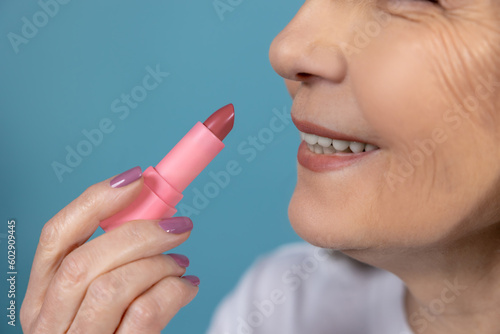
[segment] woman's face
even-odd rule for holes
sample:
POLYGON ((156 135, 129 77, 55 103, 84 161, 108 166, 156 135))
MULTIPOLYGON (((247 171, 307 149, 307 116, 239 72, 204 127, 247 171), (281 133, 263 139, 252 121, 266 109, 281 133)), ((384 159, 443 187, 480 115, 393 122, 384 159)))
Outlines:
MULTIPOLYGON (((298 182, 289 207, 290 220, 297 233, 312 244, 346 250, 353 249, 406 247, 428 247, 439 242, 455 240, 498 222, 500 218, 500 20, 500 2, 496 0, 440 0, 439 4, 426 0, 307 0, 288 26, 274 39, 270 51, 272 67, 285 79, 293 100, 292 115, 297 126, 305 132, 324 136, 321 144, 328 145, 330 139, 354 138, 379 148, 368 153, 313 153, 303 142, 299 151, 298 182), (318 125, 335 133, 322 132, 313 126, 318 125)), ((333 141, 340 147, 346 143, 333 141)), ((326 151, 332 152, 333 143, 326 151)), ((308 136, 313 143, 316 137, 308 136)))

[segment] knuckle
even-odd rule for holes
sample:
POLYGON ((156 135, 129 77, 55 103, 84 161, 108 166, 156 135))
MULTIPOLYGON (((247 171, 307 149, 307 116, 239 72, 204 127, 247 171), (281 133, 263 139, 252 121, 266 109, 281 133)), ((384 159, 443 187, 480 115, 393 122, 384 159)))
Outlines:
POLYGON ((101 317, 105 314, 106 309, 102 306, 92 301, 87 303, 83 309, 78 311, 79 315, 79 318, 76 324, 74 322, 71 328, 73 333, 81 333, 79 332, 85 333, 82 328, 82 325, 85 324, 95 323, 101 317))
POLYGON ((87 330, 83 328, 81 327, 83 326, 75 325, 73 324, 70 329, 65 333, 68 334, 83 334, 87 333, 87 330))
POLYGON ((60 268, 57 273, 55 278, 57 284, 60 288, 67 289, 73 289, 77 286, 82 284, 85 280, 87 276, 87 269, 83 260, 81 256, 73 255, 71 254, 63 260, 60 268))
POLYGON ((97 205, 98 199, 97 193, 98 193, 96 184, 90 186, 80 195, 79 200, 79 209, 83 211, 91 210, 91 209, 97 205))
POLYGON ((137 244, 146 243, 150 243, 152 239, 148 232, 149 228, 148 229, 149 224, 145 222, 139 222, 135 221, 124 224, 124 228, 123 232, 125 235, 126 240, 133 240, 137 244))
POLYGON ((59 239, 61 234, 60 227, 56 220, 51 220, 45 224, 42 229, 39 240, 39 246, 43 248, 44 250, 49 252, 54 250, 58 244, 57 240, 59 239))
POLYGON ((110 305, 123 288, 122 281, 114 274, 109 273, 104 275, 93 281, 90 285, 88 289, 88 294, 90 305, 94 305, 105 306, 110 305))
POLYGON ((41 334, 50 333, 52 325, 51 327, 50 321, 46 320, 48 319, 42 316, 39 316, 34 322, 31 326, 31 327, 28 333, 35 334, 41 334))
POLYGON ((97 305, 93 304, 89 304, 81 313, 81 317, 79 320, 78 318, 79 322, 77 325, 73 325, 71 329, 71 334, 78 333, 86 333, 86 332, 83 327, 83 324, 89 324, 97 322, 103 315, 103 309, 97 305))
POLYGON ((58 241, 63 234, 64 227, 72 220, 72 216, 80 212, 91 212, 98 202, 97 193, 97 185, 92 185, 85 190, 79 197, 77 200, 61 210, 57 215, 46 223, 42 229, 39 240, 39 245, 46 251, 54 251, 58 246, 58 241), (75 206, 76 203, 76 213, 74 212, 75 206))
POLYGON ((133 325, 139 328, 149 327, 157 321, 158 317, 158 312, 159 306, 155 303, 153 299, 149 299, 143 298, 144 299, 139 299, 131 305, 129 309, 130 315, 130 319, 133 325))

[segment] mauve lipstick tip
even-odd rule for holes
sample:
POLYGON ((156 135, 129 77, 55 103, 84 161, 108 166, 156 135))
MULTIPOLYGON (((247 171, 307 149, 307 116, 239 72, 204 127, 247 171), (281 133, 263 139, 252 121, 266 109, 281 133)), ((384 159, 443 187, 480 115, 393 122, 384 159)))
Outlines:
POLYGON ((234 107, 231 103, 215 111, 203 124, 217 137, 222 141, 229 133, 232 129, 234 125, 234 107))

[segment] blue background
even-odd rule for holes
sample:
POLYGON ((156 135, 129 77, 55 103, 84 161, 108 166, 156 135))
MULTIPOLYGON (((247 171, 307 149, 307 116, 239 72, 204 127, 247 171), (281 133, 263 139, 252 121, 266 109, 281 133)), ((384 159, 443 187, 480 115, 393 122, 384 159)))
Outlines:
MULTIPOLYGON (((192 2, 188 1, 72 1, 60 8, 27 44, 21 44, 17 54, 7 36, 10 31, 21 36, 24 16, 33 23, 33 15, 42 9, 36 1, 9 1, 0 2, 0 138, 2 147, 1 184, 0 266, 6 278, 7 266, 7 220, 14 217, 17 222, 17 305, 22 304, 31 266, 42 225, 90 185, 137 165, 144 169, 157 163, 180 138, 198 121, 202 121, 219 107, 232 102, 237 110, 235 128, 225 142, 227 146, 186 191, 182 203, 192 204, 194 188, 202 189, 211 180, 207 172, 223 170, 228 161, 237 160, 243 169, 207 206, 192 218, 196 226, 189 240, 173 251, 188 255, 191 261, 188 273, 201 277, 200 292, 193 302, 181 310, 164 332, 173 333, 203 333, 217 304, 235 285, 240 276, 256 257, 287 242, 300 240, 289 225, 286 209, 296 181, 296 151, 299 143, 298 132, 291 123, 250 161, 236 148, 270 125, 274 108, 290 111, 291 101, 281 79, 271 68, 268 58, 269 45, 274 37, 294 15, 303 1, 288 0, 268 1, 263 0, 243 1, 223 14, 223 19, 218 15, 211 1, 192 2), (51 165, 55 161, 65 163, 67 144, 74 149, 84 138, 82 131, 96 129, 103 118, 110 118, 114 128, 71 173, 65 173, 61 183, 51 165), (155 67, 171 74, 123 119, 111 111, 111 103, 142 83, 147 66, 155 67)), ((19 320, 15 329, 7 325, 7 286, 4 278, 0 287, 0 333, 22 333, 19 320)), ((93 237, 103 234, 100 228, 93 237)))

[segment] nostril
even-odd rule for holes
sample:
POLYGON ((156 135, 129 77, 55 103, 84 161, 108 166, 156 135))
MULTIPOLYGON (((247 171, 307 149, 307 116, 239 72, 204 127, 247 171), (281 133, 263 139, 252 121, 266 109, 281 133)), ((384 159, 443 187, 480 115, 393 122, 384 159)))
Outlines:
POLYGON ((299 72, 301 73, 297 73, 296 76, 298 80, 303 80, 308 78, 312 75, 311 74, 303 72, 299 72))

